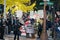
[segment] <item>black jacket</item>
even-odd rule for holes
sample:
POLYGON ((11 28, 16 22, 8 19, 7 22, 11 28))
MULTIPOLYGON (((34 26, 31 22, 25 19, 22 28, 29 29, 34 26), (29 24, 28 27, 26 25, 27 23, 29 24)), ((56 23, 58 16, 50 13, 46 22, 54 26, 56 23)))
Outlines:
POLYGON ((20 28, 22 24, 18 21, 16 21, 16 24, 14 26, 14 34, 20 35, 19 34, 21 35, 21 32, 19 28, 20 28))
POLYGON ((41 32, 42 30, 42 26, 39 22, 38 29, 38 31, 41 32))
POLYGON ((4 30, 5 26, 4 28, 3 18, 0 18, 0 33, 3 33, 4 35, 4 30))

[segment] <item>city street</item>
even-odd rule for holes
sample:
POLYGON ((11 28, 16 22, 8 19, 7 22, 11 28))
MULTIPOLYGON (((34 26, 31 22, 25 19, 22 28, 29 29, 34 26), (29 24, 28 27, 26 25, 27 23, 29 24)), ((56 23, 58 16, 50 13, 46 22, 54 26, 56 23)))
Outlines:
MULTIPOLYGON (((13 38, 15 37, 12 35, 7 35, 3 38, 5 38, 5 40, 15 40, 13 38)), ((37 40, 35 39, 23 37, 20 37, 20 40, 37 40)))
POLYGON ((3 40, 60 40, 60 0, 0 0, 0 40, 2 39, 3 40))
MULTIPOLYGON (((14 40, 13 37, 14 39, 14 35, 6 35, 4 36, 5 40, 14 40)), ((33 38, 27 38, 22 36, 21 35, 20 40, 39 40, 41 39, 33 38)), ((50 37, 48 39, 50 40, 54 40, 50 37)))

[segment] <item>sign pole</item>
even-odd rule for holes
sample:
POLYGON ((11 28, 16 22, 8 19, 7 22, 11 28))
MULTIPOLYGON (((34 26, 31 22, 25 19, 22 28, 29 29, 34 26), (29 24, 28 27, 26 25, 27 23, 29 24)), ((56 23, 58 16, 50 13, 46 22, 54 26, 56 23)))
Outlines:
POLYGON ((6 10, 5 12, 6 8, 6 0, 4 0, 4 19, 6 19, 6 10))
POLYGON ((44 22, 43 20, 44 24, 43 22, 43 28, 41 36, 41 40, 48 40, 48 37, 46 27, 46 7, 47 3, 48 2, 44 1, 44 12, 43 10, 44 14, 44 22))

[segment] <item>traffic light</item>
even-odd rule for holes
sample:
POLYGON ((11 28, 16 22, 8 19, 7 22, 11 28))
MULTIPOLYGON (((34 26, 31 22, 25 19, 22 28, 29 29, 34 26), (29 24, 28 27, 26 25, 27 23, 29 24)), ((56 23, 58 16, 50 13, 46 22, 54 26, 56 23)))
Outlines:
POLYGON ((0 13, 1 15, 4 11, 4 5, 2 4, 0 4, 0 13))

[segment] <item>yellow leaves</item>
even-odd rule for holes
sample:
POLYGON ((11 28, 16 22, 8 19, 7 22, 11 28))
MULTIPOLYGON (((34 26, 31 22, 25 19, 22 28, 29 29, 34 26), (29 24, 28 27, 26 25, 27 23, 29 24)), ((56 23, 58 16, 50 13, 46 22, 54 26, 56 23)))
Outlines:
POLYGON ((6 7, 6 12, 7 12, 10 7, 6 7))
POLYGON ((32 5, 28 6, 25 5, 21 3, 16 2, 15 6, 16 4, 16 7, 12 10, 23 10, 21 11, 26 12, 34 9, 32 8, 37 4, 33 3, 32 5), (16 8, 17 7, 19 8, 16 8))
POLYGON ((37 4, 35 3, 31 4, 33 5, 27 6, 28 11, 29 10, 33 10, 33 7, 37 4))
POLYGON ((17 5, 12 11, 13 14, 17 9, 18 11, 18 9, 17 5))
POLYGON ((26 3, 30 2, 30 0, 21 0, 22 3, 26 3))
POLYGON ((0 4, 4 4, 4 0, 0 0, 0 4))
POLYGON ((14 6, 14 2, 11 0, 6 0, 6 6, 8 6, 12 7, 13 4, 14 6))
MULTIPOLYGON (((28 6, 27 6, 23 3, 29 3, 31 1, 29 0, 6 0, 6 7, 7 5, 6 9, 6 13, 10 7, 12 9, 12 13, 13 13, 17 10, 23 10, 21 11, 26 12, 34 9, 32 8, 36 5, 35 1, 32 5, 28 6), (15 8, 13 8, 11 7, 15 6, 15 8)), ((4 4, 4 0, 0 0, 0 4, 4 4)))
POLYGON ((27 3, 31 1, 29 0, 13 0, 14 4, 15 2, 22 3, 27 3))

